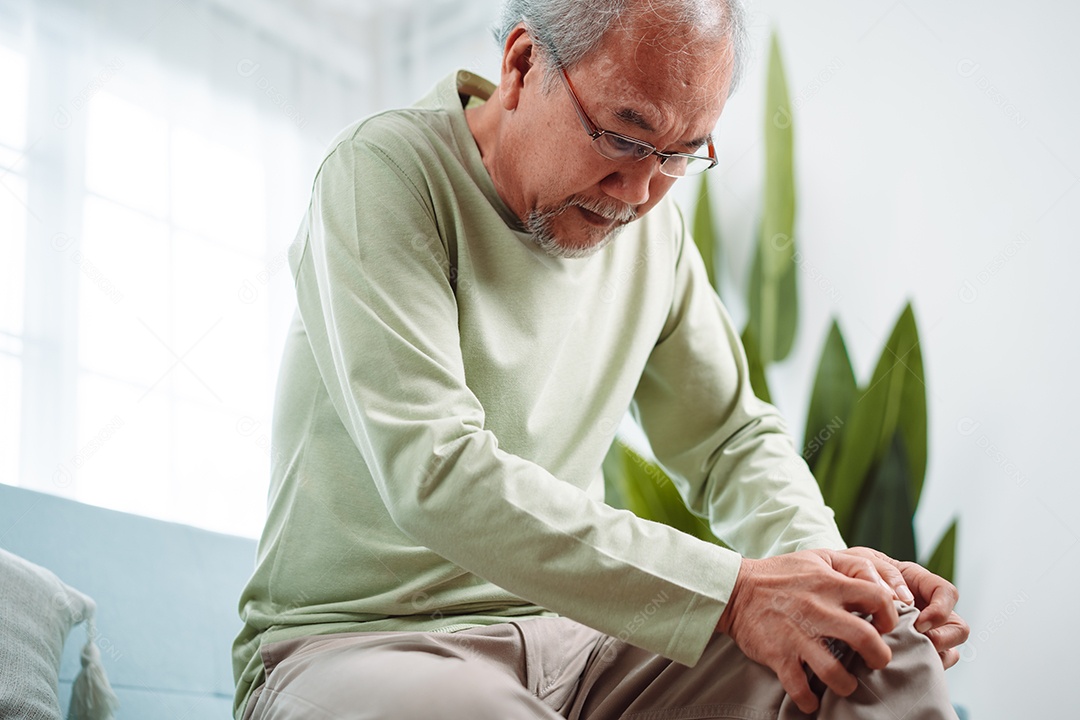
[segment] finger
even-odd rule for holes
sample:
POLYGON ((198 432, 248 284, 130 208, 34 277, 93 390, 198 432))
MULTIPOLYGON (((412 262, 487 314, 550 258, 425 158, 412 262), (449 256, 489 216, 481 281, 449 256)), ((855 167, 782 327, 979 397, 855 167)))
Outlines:
POLYGON ((898 599, 905 603, 910 605, 914 604, 915 598, 904 577, 897 566, 886 555, 878 553, 875 562, 875 567, 883 579, 894 591, 898 599))
POLYGON ((858 681, 829 650, 824 639, 820 638, 804 651, 807 664, 817 677, 832 691, 842 697, 846 697, 853 693, 858 687, 858 681))
POLYGON ((859 654, 867 665, 874 669, 884 668, 892 658, 891 651, 879 632, 871 623, 860 617, 849 612, 838 611, 830 613, 822 623, 817 634, 826 637, 831 637, 844 642, 855 652, 859 654))
POLYGON ((963 644, 969 638, 970 630, 966 623, 954 612, 947 623, 939 627, 931 629, 924 634, 931 639, 935 648, 939 651, 945 651, 963 644))
MULTIPOLYGON (((958 592, 952 584, 919 565, 911 562, 904 562, 899 564, 901 572, 916 599, 916 607, 922 610, 926 609, 943 587, 948 589, 948 596, 942 596, 941 601, 950 600, 954 607, 958 597, 958 592)), ((948 607, 949 612, 938 618, 942 623, 947 618, 953 607, 948 607)), ((935 610, 933 614, 938 614, 940 610, 935 610)))
POLYGON ((808 714, 813 713, 818 708, 818 698, 811 690, 805 673, 801 665, 794 662, 789 662, 777 669, 777 676, 782 686, 787 694, 803 713, 808 714))
POLYGON ((839 552, 833 559, 833 568, 849 577, 864 580, 875 583, 887 591, 892 599, 901 600, 910 604, 914 602, 914 598, 899 570, 884 555, 866 548, 856 548, 839 552))
POLYGON ((914 604, 914 596, 899 568, 900 564, 885 554, 871 548, 863 547, 856 547, 838 552, 865 558, 873 563, 884 583, 891 588, 897 599, 909 604, 914 604))
POLYGON ((835 553, 831 558, 831 562, 834 569, 848 577, 863 580, 877 584, 891 591, 891 586, 883 579, 874 562, 860 553, 849 550, 835 553))
POLYGON ((960 652, 954 648, 940 653, 938 655, 942 658, 942 662, 945 669, 949 669, 958 663, 960 658, 960 652))
POLYGON ((871 621, 874 627, 881 633, 891 632, 896 626, 899 620, 892 589, 887 589, 879 584, 871 584, 863 580, 849 579, 843 579, 838 585, 841 595, 842 604, 845 610, 858 612, 871 616, 871 621))
POLYGON ((955 587, 943 579, 933 576, 939 581, 930 596, 929 602, 921 611, 915 625, 917 632, 925 633, 932 628, 939 627, 947 623, 953 614, 953 610, 958 599, 958 593, 955 587))

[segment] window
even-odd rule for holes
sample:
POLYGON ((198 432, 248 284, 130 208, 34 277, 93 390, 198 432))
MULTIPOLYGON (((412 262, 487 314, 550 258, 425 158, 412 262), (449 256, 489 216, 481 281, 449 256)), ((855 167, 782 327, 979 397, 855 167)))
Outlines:
POLYGON ((266 248, 264 171, 258 162, 151 112, 132 101, 104 92, 89 106, 86 139, 86 189, 79 254, 77 452, 72 462, 76 497, 88 502, 160 516, 180 517, 216 528, 256 533, 262 520, 261 489, 268 477, 268 455, 235 432, 243 418, 269 416, 273 377, 267 301, 240 293, 245 281, 259 274, 266 248))
MULTIPOLYGON (((254 537, 261 529, 269 470, 269 428, 277 363, 293 299, 283 256, 305 209, 311 177, 330 131, 322 124, 310 134, 275 107, 265 107, 266 92, 235 71, 236 59, 209 75, 201 65, 208 47, 195 45, 190 58, 162 60, 160 48, 143 47, 78 14, 81 10, 23 4, 23 22, 7 24, 28 34, 0 46, 0 244, 0 476, 1 480, 107 507, 254 537)), ((213 29, 206 25, 209 3, 197 17, 184 4, 169 20, 228 48, 256 32, 222 17, 213 29)), ((268 68, 272 57, 289 59, 281 47, 263 46, 258 56, 268 68)), ((127 6, 120 1, 106 5, 106 13, 127 6)))
POLYGON ((0 114, 0 257, 4 258, 0 265, 0 478, 9 479, 18 477, 18 451, 20 436, 24 275, 26 237, 27 199, 24 160, 28 91, 27 66, 25 56, 13 48, 0 43, 0 97, 4 98, 5 109, 0 114))
POLYGON ((422 18, 365 3, 349 9, 338 22, 263 0, 239 8, 223 0, 99 0, 88 7, 65 0, 0 1, 0 301, 0 480, 117 509, 254 537, 262 527, 270 465, 270 424, 278 361, 295 302, 285 253, 307 206, 312 178, 326 146, 342 127, 385 104, 411 101, 425 93, 436 78, 488 48, 488 4, 435 1, 443 11, 422 18))

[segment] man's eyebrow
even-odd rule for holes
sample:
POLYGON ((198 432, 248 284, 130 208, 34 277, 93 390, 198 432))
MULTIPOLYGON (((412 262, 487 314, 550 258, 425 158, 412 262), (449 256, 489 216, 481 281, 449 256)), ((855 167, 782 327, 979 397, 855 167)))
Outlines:
POLYGON ((655 129, 641 113, 631 108, 625 108, 614 112, 614 115, 620 120, 624 122, 635 126, 648 132, 655 132, 655 129))
MULTIPOLYGON (((615 117, 624 122, 635 126, 647 132, 655 132, 654 128, 648 120, 638 111, 630 108, 624 108, 613 113, 615 117)), ((711 136, 707 135, 681 143, 681 147, 688 152, 693 152, 706 144, 709 140, 711 136)))

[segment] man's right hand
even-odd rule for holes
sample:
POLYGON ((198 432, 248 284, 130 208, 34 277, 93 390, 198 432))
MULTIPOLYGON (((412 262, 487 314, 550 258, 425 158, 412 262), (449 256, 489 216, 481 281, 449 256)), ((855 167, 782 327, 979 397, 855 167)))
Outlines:
POLYGON ((803 712, 810 713, 818 708, 818 699, 809 686, 804 663, 835 693, 847 697, 857 688, 857 681, 829 651, 826 642, 830 637, 843 641, 859 654, 870 668, 884 668, 891 658, 891 651, 880 635, 894 629, 898 621, 894 594, 868 559, 826 550, 808 550, 759 560, 744 558, 730 599, 716 629, 730 636, 748 657, 772 669, 777 675, 786 692, 803 712), (854 612, 872 616, 872 622, 868 622, 854 612))

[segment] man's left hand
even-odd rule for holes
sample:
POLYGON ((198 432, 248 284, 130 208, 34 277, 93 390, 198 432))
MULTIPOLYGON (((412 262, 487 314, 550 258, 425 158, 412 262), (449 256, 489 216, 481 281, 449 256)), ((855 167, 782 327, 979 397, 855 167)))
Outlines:
POLYGON ((967 640, 970 631, 968 625, 954 610, 958 597, 958 592, 954 585, 915 563, 897 561, 878 551, 864 547, 856 547, 841 552, 864 558, 872 562, 885 583, 893 590, 899 600, 908 604, 914 604, 921 612, 915 623, 916 629, 930 638, 940 657, 945 668, 950 668, 958 662, 960 656, 957 648, 967 640))

